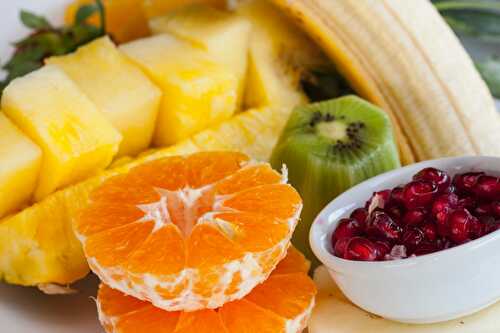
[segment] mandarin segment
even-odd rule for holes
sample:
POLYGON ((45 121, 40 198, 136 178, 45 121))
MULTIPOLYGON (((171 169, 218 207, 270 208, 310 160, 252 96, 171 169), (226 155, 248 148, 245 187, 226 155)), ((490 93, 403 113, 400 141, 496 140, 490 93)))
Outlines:
POLYGON ((283 178, 266 164, 253 162, 244 154, 232 152, 208 152, 185 156, 171 157, 145 164, 132 170, 127 174, 110 179, 91 195, 91 204, 76 222, 77 232, 84 244, 84 250, 93 271, 107 284, 129 295, 152 302, 156 306, 169 311, 192 311, 208 308, 217 308, 230 301, 240 299, 265 280, 285 255, 302 206, 300 196, 288 185, 282 184, 283 178), (144 215, 139 214, 137 210, 130 210, 130 206, 138 208, 144 215))
MULTIPOLYGON (((169 312, 151 306, 146 302, 138 301, 117 291, 111 289, 105 285, 101 285, 97 299, 100 320, 108 333, 140 333, 144 332, 153 333, 229 333, 299 333, 305 328, 313 306, 316 292, 314 284, 310 278, 303 272, 287 274, 277 274, 275 270, 268 279, 254 289, 243 299, 227 303, 215 310, 207 309, 190 312, 169 312)), ((288 264, 293 262, 302 268, 307 262, 305 258, 297 255, 297 250, 290 248, 284 262, 288 264)))

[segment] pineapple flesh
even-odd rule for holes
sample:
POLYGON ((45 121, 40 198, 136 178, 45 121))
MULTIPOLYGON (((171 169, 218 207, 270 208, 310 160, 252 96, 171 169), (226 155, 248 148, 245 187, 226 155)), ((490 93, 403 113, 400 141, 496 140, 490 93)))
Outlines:
POLYGON ((247 64, 251 25, 246 19, 212 7, 204 5, 191 5, 175 11, 165 16, 150 20, 150 26, 151 30, 154 34, 169 33, 174 35, 208 51, 222 64, 230 68, 233 72, 237 74, 239 82, 238 91, 238 105, 241 104, 247 69, 247 64))
POLYGON ((4 115, 0 112, 0 199, 0 218, 22 207, 23 205, 28 203, 35 189, 37 183, 42 156, 40 148, 36 145, 25 135, 4 115))
POLYGON ((149 147, 154 131, 161 98, 161 92, 149 79, 145 74, 125 57, 115 46, 108 37, 103 37, 82 47, 76 52, 69 55, 49 58, 46 62, 60 67, 95 104, 104 115, 123 136, 118 156, 129 155, 134 156, 149 147))
POLYGON ((163 34, 125 44, 119 48, 144 70, 162 91, 163 95, 154 138, 155 145, 160 146, 172 145, 208 127, 230 118, 236 112, 238 81, 236 76, 229 68, 218 63, 209 53, 194 47, 189 43, 167 34, 163 34))
POLYGON ((270 2, 265 0, 247 0, 237 4, 235 12, 252 23, 253 31, 250 43, 250 54, 245 101, 246 107, 259 107, 269 105, 294 106, 308 102, 300 86, 300 80, 302 75, 309 70, 321 68, 325 66, 329 66, 330 62, 317 45, 293 22, 270 2))
POLYGON ((171 11, 178 9, 187 5, 196 4, 204 4, 212 6, 223 9, 226 5, 227 0, 142 0, 142 6, 144 14, 147 18, 151 18, 165 15, 171 11))
POLYGON ((34 195, 35 200, 38 201, 56 190, 86 178, 109 165, 111 161, 117 152, 121 140, 121 136, 98 110, 96 106, 86 97, 63 71, 52 65, 48 65, 10 83, 4 91, 1 102, 4 113, 17 127, 27 135, 42 149, 43 155, 38 182, 34 195))
POLYGON ((90 193, 107 178, 126 172, 131 168, 145 162, 173 155, 187 154, 207 150, 224 150, 241 151, 258 160, 267 160, 290 114, 290 108, 262 108, 241 113, 231 119, 198 134, 173 146, 145 153, 135 160, 106 171, 97 176, 55 193, 38 203, 13 216, 0 220, 0 278, 10 283, 31 286, 46 283, 69 284, 85 276, 89 270, 79 241, 75 238, 71 225, 73 217, 86 203, 90 193))

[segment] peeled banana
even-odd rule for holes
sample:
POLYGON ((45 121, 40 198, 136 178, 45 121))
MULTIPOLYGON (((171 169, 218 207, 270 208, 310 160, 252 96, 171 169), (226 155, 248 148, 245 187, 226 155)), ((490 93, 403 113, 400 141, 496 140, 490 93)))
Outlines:
POLYGON ((289 13, 323 48, 340 71, 361 96, 382 107, 389 114, 393 121, 403 163, 456 155, 500 155, 500 117, 496 111, 492 97, 469 57, 457 38, 429 1, 422 0, 273 0, 273 2, 289 13))

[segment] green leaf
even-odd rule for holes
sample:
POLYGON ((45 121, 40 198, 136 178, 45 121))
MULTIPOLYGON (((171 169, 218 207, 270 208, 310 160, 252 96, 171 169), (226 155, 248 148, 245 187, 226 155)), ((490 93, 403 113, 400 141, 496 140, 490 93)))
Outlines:
POLYGON ((495 97, 500 98, 500 57, 496 56, 493 56, 482 62, 476 63, 476 66, 489 87, 491 92, 495 97))
POLYGON ((93 14, 98 12, 99 8, 97 4, 87 4, 89 5, 84 5, 80 7, 77 11, 75 15, 75 23, 78 25, 85 24, 86 20, 93 15, 93 14))
POLYGON ((24 10, 21 10, 20 14, 20 18, 23 24, 27 27, 38 30, 43 29, 51 29, 51 26, 49 22, 43 17, 24 10))

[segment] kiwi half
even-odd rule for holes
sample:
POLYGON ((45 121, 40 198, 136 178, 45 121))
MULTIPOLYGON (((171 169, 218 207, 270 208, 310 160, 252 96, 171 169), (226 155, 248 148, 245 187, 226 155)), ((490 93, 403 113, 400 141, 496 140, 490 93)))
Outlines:
POLYGON ((292 242, 315 263, 317 262, 309 246, 308 238, 310 226, 314 218, 326 204, 338 195, 354 185, 383 172, 399 167, 400 162, 390 120, 384 111, 356 96, 347 96, 336 99, 297 107, 293 112, 272 154, 271 163, 278 170, 285 164, 288 169, 289 181, 300 193, 304 201, 304 209, 292 242))

